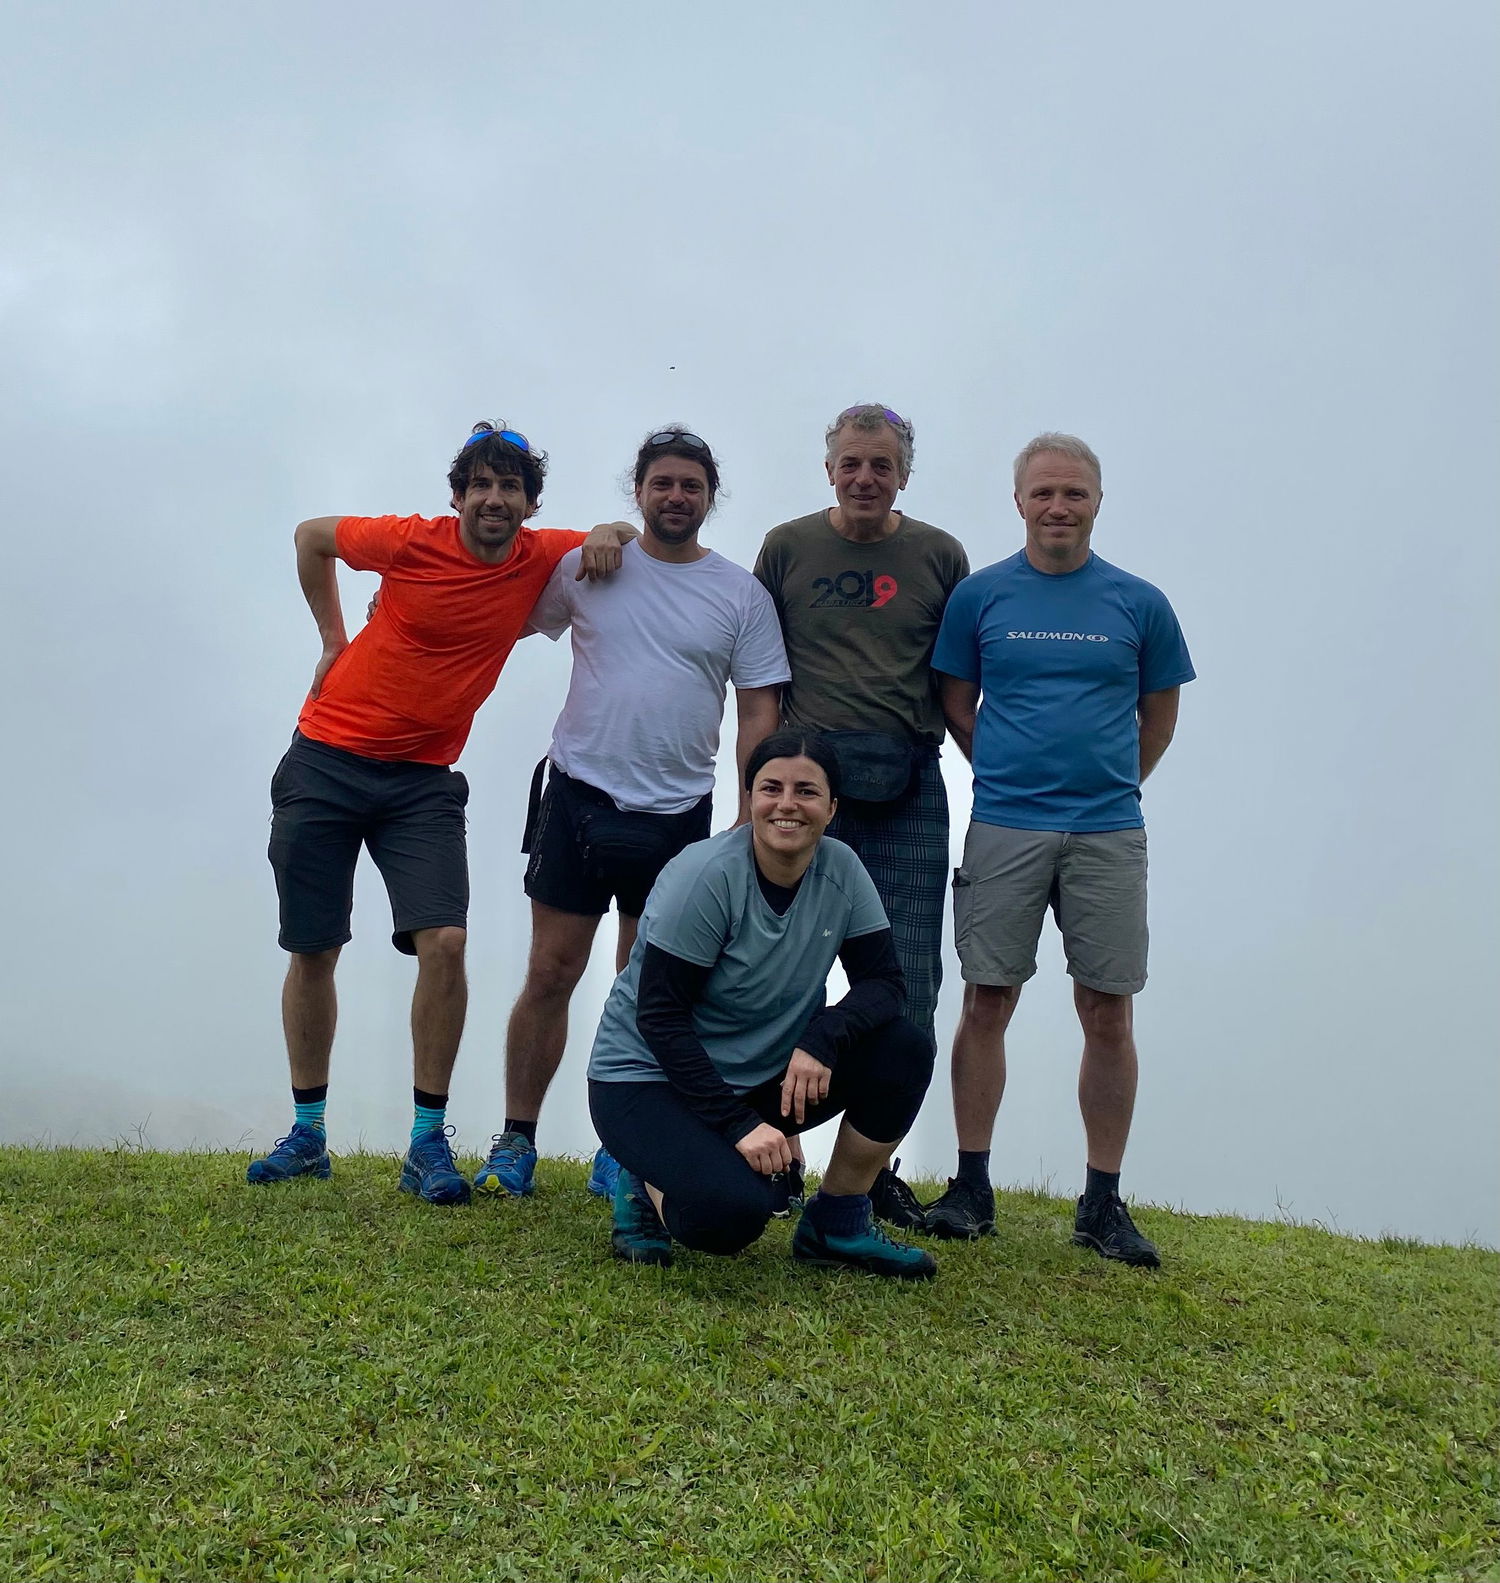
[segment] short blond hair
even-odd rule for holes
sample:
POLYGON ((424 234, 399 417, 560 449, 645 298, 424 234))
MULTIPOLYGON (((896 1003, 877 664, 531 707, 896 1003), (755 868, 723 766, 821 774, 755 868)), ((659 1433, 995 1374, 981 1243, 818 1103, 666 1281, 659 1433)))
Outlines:
POLYGON ((1086 464, 1093 472, 1097 487, 1102 494, 1102 469, 1097 455, 1084 441, 1075 436, 1059 432, 1049 431, 1038 435, 1024 446, 1015 458, 1013 474, 1015 489, 1019 492, 1024 473, 1031 460, 1042 454, 1059 454, 1086 464))

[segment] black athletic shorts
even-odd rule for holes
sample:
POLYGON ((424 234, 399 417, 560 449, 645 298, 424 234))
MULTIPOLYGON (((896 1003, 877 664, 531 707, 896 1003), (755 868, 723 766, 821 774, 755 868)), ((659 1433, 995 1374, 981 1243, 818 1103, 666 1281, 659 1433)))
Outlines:
POLYGON ((522 851, 531 854, 524 880, 525 893, 535 901, 570 913, 593 916, 605 914, 614 898, 622 915, 638 919, 662 867, 687 846, 710 836, 712 793, 679 815, 622 811, 606 793, 568 775, 552 765, 543 791, 539 764, 533 787, 522 851))
POLYGON ((412 933, 430 927, 466 927, 469 887, 466 846, 467 781, 463 774, 444 766, 370 759, 298 734, 276 770, 271 785, 273 810, 269 854, 275 872, 280 908, 280 945, 290 953, 309 954, 332 949, 349 941, 354 876, 361 845, 367 846, 384 880, 392 909, 394 947, 407 955, 415 954, 412 933))

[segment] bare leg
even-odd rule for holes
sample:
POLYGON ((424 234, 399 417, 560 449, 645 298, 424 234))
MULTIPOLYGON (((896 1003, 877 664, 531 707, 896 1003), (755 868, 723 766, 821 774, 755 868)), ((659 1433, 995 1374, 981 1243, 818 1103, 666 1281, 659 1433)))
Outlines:
POLYGON ((952 1087, 958 1146, 961 1151, 985 1151, 990 1148, 994 1124, 1006 1081, 1005 1034, 1019 998, 1020 986, 990 986, 966 983, 962 1010, 952 1050, 952 1087))
POLYGON ((879 1143, 865 1137, 853 1128, 846 1118, 841 1121, 834 1148, 822 1181, 821 1191, 834 1196, 867 1194, 880 1170, 887 1165, 899 1140, 889 1143, 879 1143))
POLYGON ((570 997, 587 964, 599 917, 566 912, 532 901, 533 930, 526 980, 509 1019, 506 1042, 506 1116, 534 1123, 565 1050, 570 997))
POLYGON ((415 1086, 433 1093, 447 1094, 463 1029, 467 1006, 467 984, 464 964, 466 929, 451 926, 414 931, 412 937, 418 961, 418 972, 411 1010, 415 1086))
POLYGON ((282 1017, 293 1088, 313 1088, 328 1083, 331 1051, 338 1016, 334 974, 341 947, 324 952, 292 954, 282 992, 282 1017))
POLYGON ((1098 1171, 1119 1172, 1130 1128, 1137 1085, 1138 1065, 1133 1033, 1133 1005, 1132 996, 1109 994, 1075 984, 1075 1005, 1085 1035, 1079 1080, 1079 1101, 1087 1138, 1088 1164, 1098 1171))
POLYGON ((618 918, 618 932, 616 952, 616 974, 624 970, 637 937, 639 924, 639 919, 620 914, 618 918))

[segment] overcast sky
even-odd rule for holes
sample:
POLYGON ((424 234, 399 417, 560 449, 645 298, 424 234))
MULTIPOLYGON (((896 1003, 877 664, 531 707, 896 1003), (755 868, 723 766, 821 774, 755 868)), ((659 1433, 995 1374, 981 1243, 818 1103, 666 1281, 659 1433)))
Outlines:
MULTIPOLYGON (((1077 431, 1102 454, 1106 495, 1094 547, 1170 595, 1198 665, 1174 746, 1146 792, 1152 847, 1152 982, 1137 1004, 1143 1083, 1124 1187, 1141 1200, 1438 1238, 1499 1240, 1494 993, 1500 865, 1496 682, 1497 8, 1473 4, 979 4, 650 8, 597 5, 104 5, 101 0, 11 14, 0 34, 0 436, 6 544, 3 998, 1 1138, 85 1143, 138 1135, 161 1146, 266 1144, 288 1125, 266 790, 319 652, 293 569, 292 527, 320 513, 441 512, 448 458, 477 417, 508 419, 553 456, 539 523, 586 527, 625 509, 621 477, 647 429, 684 419, 720 450, 728 489, 706 539, 746 565, 769 526, 832 502, 820 465, 823 424, 851 401, 889 402, 916 422, 916 470, 902 504, 960 537, 977 568, 1019 547, 1009 458, 1038 429, 1077 431)), ((567 644, 518 650, 461 761, 471 781, 471 1016, 449 1115, 471 1149, 500 1127, 502 1022, 520 983, 528 932, 518 842, 526 785, 566 688, 567 644)), ((363 868, 329 1111, 332 1146, 397 1146, 409 1119, 408 962, 390 951, 384 892, 363 868)), ((996 1177, 1078 1191, 1083 1149, 1074 1093, 1078 1038, 1055 934, 1015 1022, 996 1177)), ((571 1052, 542 1122, 547 1152, 591 1149, 581 1069, 609 977, 603 948, 577 996, 571 1052)), ((930 1174, 953 1169, 945 1075, 902 1154, 930 1174)), ((956 847, 969 814, 965 768, 949 749, 956 847)), ((960 998, 951 956, 941 1066, 960 998)), ((351 617, 374 585, 346 576, 351 617)))

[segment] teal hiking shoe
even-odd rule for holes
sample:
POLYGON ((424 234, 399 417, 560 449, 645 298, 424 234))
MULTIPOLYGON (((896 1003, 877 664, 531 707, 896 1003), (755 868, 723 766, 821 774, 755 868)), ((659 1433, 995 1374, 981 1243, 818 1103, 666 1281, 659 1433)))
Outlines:
POLYGON ((492 1148, 484 1163, 474 1175, 473 1184, 478 1191, 495 1196, 529 1197, 535 1192, 534 1177, 538 1156, 536 1148, 522 1133, 513 1131, 492 1136, 492 1148))
POLYGON ((591 1195, 613 1201, 620 1166, 606 1148, 601 1145, 596 1152, 587 1184, 587 1190, 591 1195))
POLYGON ((621 1167, 617 1175, 613 1204, 612 1250, 615 1257, 631 1263, 669 1266, 672 1262, 671 1240, 648 1195, 643 1180, 621 1167))
POLYGON ((470 1186, 456 1168, 448 1139, 455 1130, 451 1127, 432 1127, 411 1141, 403 1163, 398 1186, 401 1191, 418 1195, 431 1204, 457 1205, 469 1203, 470 1186))
POLYGON ((892 1239, 871 1216, 859 1232, 847 1235, 829 1233, 815 1225, 805 1207, 793 1234, 792 1255, 794 1260, 816 1266, 849 1268, 888 1278, 907 1279, 931 1279, 936 1273, 936 1260, 925 1250, 892 1239))
POLYGON ((249 1184, 267 1184, 291 1179, 298 1176, 310 1175, 320 1180, 331 1177, 331 1164, 324 1131, 297 1122, 288 1135, 278 1140, 267 1156, 253 1160, 247 1168, 246 1179, 249 1184))

